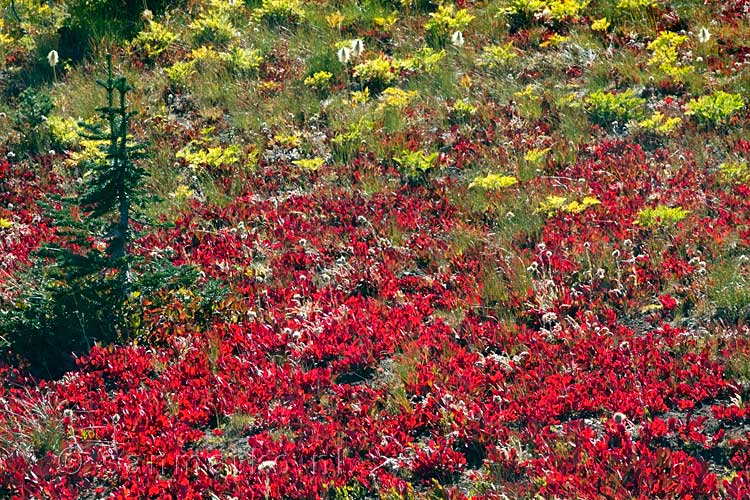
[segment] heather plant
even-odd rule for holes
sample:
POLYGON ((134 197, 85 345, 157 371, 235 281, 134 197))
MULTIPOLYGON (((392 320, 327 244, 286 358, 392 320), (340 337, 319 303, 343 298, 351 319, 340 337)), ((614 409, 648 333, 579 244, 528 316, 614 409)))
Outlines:
POLYGON ((367 141, 367 137, 373 129, 374 122, 366 117, 360 117, 360 118, 347 124, 338 132, 334 136, 332 140, 333 153, 337 160, 344 162, 350 161, 367 141))
POLYGON ((601 32, 605 32, 611 27, 611 23, 606 17, 602 17, 604 18, 597 19, 592 22, 590 28, 591 26, 592 31, 601 32))
POLYGON ((489 191, 498 191, 515 185, 518 183, 518 179, 514 176, 495 174, 486 174, 488 175, 476 177, 469 185, 469 188, 474 188, 489 191))
POLYGON ((538 213, 545 213, 549 218, 560 212, 572 214, 577 214, 583 212, 602 203, 594 196, 586 196, 579 200, 557 195, 549 195, 542 201, 541 201, 537 210, 538 213))
POLYGON ((534 22, 538 21, 559 22, 572 18, 576 18, 582 14, 589 2, 586 0, 582 1, 576 0, 510 0, 500 13, 501 16, 510 16, 513 29, 518 29, 523 27, 527 27, 534 22))
POLYGON ((419 97, 419 92, 415 91, 409 91, 396 87, 389 87, 383 91, 380 97, 380 109, 386 109, 390 108, 398 110, 405 108, 417 98, 419 97))
POLYGON ((718 168, 720 179, 724 182, 732 184, 750 184, 750 167, 746 161, 731 161, 720 164, 718 168))
POLYGON ((457 100, 450 110, 450 118, 456 123, 465 123, 478 113, 478 108, 466 100, 457 100))
POLYGON ((330 86, 331 81, 333 77, 332 73, 325 71, 318 71, 309 76, 304 79, 304 84, 318 91, 323 92, 330 86))
POLYGON ((636 127, 640 130, 658 136, 668 136, 673 135, 678 131, 680 126, 682 123, 682 118, 678 117, 669 117, 658 111, 650 117, 640 121, 638 121, 636 127))
POLYGON ((628 11, 640 11, 646 9, 651 9, 655 8, 658 4, 656 0, 620 0, 617 5, 617 8, 628 11))
POLYGON ((432 75, 440 72, 441 67, 441 63, 445 58, 447 54, 445 50, 436 51, 429 47, 424 47, 414 52, 412 57, 404 59, 395 59, 394 63, 397 68, 404 71, 421 72, 432 75))
POLYGON ((482 56, 479 61, 479 65, 495 70, 502 70, 507 68, 514 60, 518 58, 518 52, 514 48, 512 42, 508 42, 507 44, 501 45, 492 45, 484 47, 482 56))
POLYGON ((319 170, 325 163, 325 159, 318 157, 313 158, 307 158, 293 161, 292 163, 299 168, 304 171, 313 172, 319 170))
POLYGON ((65 150, 70 149, 79 143, 80 137, 79 133, 80 129, 76 120, 72 118, 64 118, 53 115, 47 118, 46 125, 49 131, 51 146, 55 149, 65 150))
POLYGON ((228 50, 220 53, 219 57, 226 66, 228 70, 236 75, 247 76, 252 75, 256 75, 260 67, 264 60, 263 57, 258 49, 244 47, 237 45, 232 45, 228 50))
POLYGON ((205 168, 210 172, 216 172, 228 169, 239 162, 241 150, 238 145, 220 146, 214 146, 206 145, 201 141, 195 141, 176 153, 176 158, 184 160, 189 167, 194 170, 205 168))
POLYGON ((187 85, 192 75, 196 73, 194 61, 190 60, 191 61, 180 61, 176 62, 171 66, 165 69, 166 74, 171 82, 177 85, 187 85))

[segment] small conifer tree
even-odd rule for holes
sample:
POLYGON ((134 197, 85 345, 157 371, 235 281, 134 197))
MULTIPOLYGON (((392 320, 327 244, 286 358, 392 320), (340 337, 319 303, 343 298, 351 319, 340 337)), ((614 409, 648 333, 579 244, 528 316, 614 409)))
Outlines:
POLYGON ((93 163, 92 174, 80 201, 81 208, 89 212, 88 218, 93 221, 104 219, 112 220, 109 230, 105 236, 107 240, 106 255, 118 268, 122 282, 126 283, 128 245, 132 239, 131 214, 133 210, 141 207, 146 199, 141 185, 146 172, 134 161, 145 157, 143 144, 133 144, 129 136, 130 120, 137 112, 127 110, 127 94, 132 89, 124 76, 114 77, 112 70, 112 56, 107 54, 107 80, 97 80, 97 84, 105 89, 107 97, 107 105, 97 109, 106 128, 99 124, 81 124, 87 132, 83 135, 88 139, 104 141, 105 160, 93 163))
POLYGON ((8 338, 14 352, 31 360, 33 368, 42 374, 54 376, 71 367, 71 353, 87 351, 94 340, 108 342, 127 335, 123 310, 132 284, 130 270, 135 258, 129 250, 134 236, 132 219, 149 200, 142 187, 146 172, 135 162, 145 157, 144 147, 134 142, 129 134, 131 117, 136 113, 128 110, 127 95, 131 88, 124 77, 113 75, 111 55, 107 55, 107 79, 96 81, 106 92, 106 104, 98 109, 100 123, 81 123, 84 138, 100 141, 102 155, 84 165, 83 188, 73 196, 53 198, 53 202, 44 205, 55 231, 53 240, 43 245, 37 253, 35 264, 24 281, 31 284, 27 292, 0 316, 0 335, 8 338))

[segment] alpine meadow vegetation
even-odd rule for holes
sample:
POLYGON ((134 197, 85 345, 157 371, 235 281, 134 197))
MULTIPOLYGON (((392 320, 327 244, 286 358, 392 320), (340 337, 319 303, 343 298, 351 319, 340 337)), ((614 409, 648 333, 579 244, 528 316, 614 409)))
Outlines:
POLYGON ((750 0, 678 0, 72 0, 64 1, 0 0, 0 499, 405 500, 450 499, 748 499, 750 490, 750 0))

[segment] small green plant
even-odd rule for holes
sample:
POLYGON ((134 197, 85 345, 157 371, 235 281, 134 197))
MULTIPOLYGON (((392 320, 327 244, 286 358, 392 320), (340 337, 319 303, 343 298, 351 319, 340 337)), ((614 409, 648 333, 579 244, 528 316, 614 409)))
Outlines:
POLYGON ((555 195, 548 195, 540 204, 537 212, 541 213, 545 213, 549 217, 553 216, 554 214, 564 206, 567 201, 566 197, 555 195))
POLYGON ((307 86, 319 91, 325 90, 329 88, 333 75, 331 72, 325 71, 318 71, 304 79, 304 84, 307 86))
POLYGON ((598 19, 594 20, 591 24, 591 30, 597 32, 606 32, 611 26, 610 21, 605 17, 598 19))
POLYGON ((372 121, 362 117, 358 121, 351 123, 333 137, 332 141, 334 157, 337 161, 346 162, 351 160, 359 150, 366 139, 367 134, 372 131, 374 124, 372 121))
POLYGON ((686 114, 695 118, 699 123, 713 125, 720 125, 724 124, 735 114, 745 107, 745 103, 742 96, 738 94, 732 94, 721 91, 718 91, 713 94, 700 97, 692 100, 687 103, 687 110, 686 114))
POLYGON ((414 72, 422 72, 430 74, 436 73, 440 68, 440 64, 447 54, 445 50, 436 51, 429 47, 424 47, 415 52, 412 57, 404 59, 393 59, 393 65, 399 70, 414 72))
POLYGON ((492 45, 484 47, 482 55, 479 61, 479 65, 496 70, 501 70, 505 68, 513 61, 518 58, 518 52, 513 46, 511 41, 503 45, 492 45))
POLYGON ((578 202, 578 200, 574 200, 568 203, 562 208, 565 212, 577 214, 582 212, 590 208, 602 204, 596 197, 590 196, 586 196, 578 202))
POLYGON ((616 121, 623 125, 629 120, 634 118, 636 119, 640 117, 642 113, 642 107, 645 103, 644 99, 635 96, 632 91, 629 89, 619 93, 613 93, 600 91, 596 91, 590 94, 586 100, 585 106, 590 118, 592 122, 602 125, 609 125, 616 121))
POLYGON ((228 51, 219 53, 220 59, 224 62, 230 72, 239 75, 249 75, 256 74, 258 70, 263 62, 263 58, 259 50, 233 45, 228 51))
POLYGON ((382 94, 380 98, 381 104, 381 108, 389 108, 402 109, 407 107, 414 100, 419 97, 419 93, 416 91, 407 91, 397 87, 388 87, 382 94))
POLYGON ((76 120, 72 118, 64 118, 57 116, 49 116, 46 122, 47 127, 49 131, 51 144, 53 148, 60 149, 69 149, 78 144, 80 138, 79 134, 80 128, 76 120))
POLYGON ((547 156, 550 151, 550 148, 534 148, 529 150, 525 153, 523 158, 527 165, 536 167, 540 166, 542 162, 547 156))
POLYGON ((507 6, 500 11, 499 15, 510 16, 513 26, 519 28, 527 26, 534 22, 539 21, 559 22, 568 19, 580 17, 589 2, 588 0, 510 0, 507 6))
POLYGON ((241 149, 238 145, 220 146, 205 146, 203 141, 194 141, 176 153, 176 158, 184 160, 187 165, 194 170, 204 168, 211 172, 219 172, 227 170, 234 165, 238 164, 241 158, 241 149))
POLYGON ((313 172, 318 170, 325 164, 325 160, 318 157, 314 157, 316 158, 302 159, 291 162, 296 166, 302 169, 300 170, 313 172))
POLYGON ((477 114, 477 107, 471 104, 465 100, 459 100, 455 102, 450 111, 450 117, 453 122, 458 123, 463 123, 467 121, 477 114))
POLYGON ((670 207, 663 205, 658 206, 645 208, 639 211, 637 219, 634 223, 638 225, 651 228, 656 227, 673 225, 689 216, 689 211, 679 207, 670 207))
POLYGON ((178 61, 171 66, 165 69, 165 71, 169 79, 173 84, 180 85, 186 85, 192 76, 196 71, 194 61, 178 61))
POLYGON ((420 150, 415 151, 403 151, 399 157, 393 159, 399 165, 402 172, 410 183, 417 183, 423 180, 427 173, 436 167, 439 154, 437 152, 428 154, 420 150))
POLYGON ((742 259, 738 258, 727 259, 717 263, 709 269, 707 296, 713 317, 730 324, 736 324, 741 321, 746 323, 750 318, 750 277, 746 259, 744 255, 742 259))
POLYGON ((592 196, 586 196, 579 200, 568 201, 567 197, 555 195, 548 195, 540 204, 537 213, 544 213, 549 217, 551 217, 559 212, 564 212, 574 214, 578 214, 590 208, 602 204, 597 198, 592 196))
POLYGON ((32 88, 28 88, 19 95, 18 102, 18 107, 15 114, 14 127, 22 137, 23 145, 30 153, 39 153, 44 147, 47 133, 46 122, 50 113, 54 107, 53 102, 49 94, 38 91, 32 88))

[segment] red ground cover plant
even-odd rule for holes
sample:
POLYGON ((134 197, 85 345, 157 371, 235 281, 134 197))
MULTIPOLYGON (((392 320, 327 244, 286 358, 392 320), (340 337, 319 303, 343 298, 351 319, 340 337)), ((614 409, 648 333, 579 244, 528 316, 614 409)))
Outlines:
MULTIPOLYGON (((439 183, 364 198, 345 189, 327 188, 313 194, 270 198, 264 186, 222 208, 197 205, 174 226, 141 241, 143 252, 171 252, 174 262, 197 264, 208 277, 230 283, 230 295, 198 320, 197 297, 186 289, 144 308, 151 348, 131 346, 97 348, 78 361, 79 369, 60 380, 29 385, 21 373, 5 367, 2 389, 2 443, 17 443, 2 450, 0 485, 10 498, 77 498, 82 490, 115 498, 314 498, 354 489, 408 495, 425 489, 452 497, 541 496, 561 498, 743 498, 748 489, 747 435, 737 435, 732 424, 747 421, 746 408, 728 403, 736 388, 727 380, 722 359, 748 343, 740 338, 722 346, 665 323, 684 300, 684 288, 660 294, 665 281, 690 283, 694 265, 666 247, 661 254, 646 254, 650 230, 633 225, 644 199, 662 195, 691 209, 690 217, 670 235, 670 247, 703 248, 706 254, 720 234, 728 234, 744 213, 720 210, 711 218, 696 191, 712 186, 686 166, 664 180, 647 173, 639 146, 606 142, 597 146, 566 175, 593 179, 586 184, 602 206, 579 214, 554 214, 545 220, 539 246, 520 253, 547 283, 506 298, 509 308, 527 303, 526 326, 503 323, 486 310, 476 282, 483 258, 450 259, 445 233, 455 226, 459 211, 446 197, 448 185, 439 183), (581 285, 582 255, 614 255, 623 273, 618 284, 600 275, 581 285), (650 317, 652 328, 626 324, 627 312, 650 295, 660 307, 650 317), (396 229, 403 234, 400 246, 385 240, 396 229), (457 324, 444 313, 463 310, 457 324), (473 477, 474 491, 458 486, 473 477), (706 428, 706 415, 718 421, 706 428)), ((745 202, 722 191, 727 205, 745 202)))

